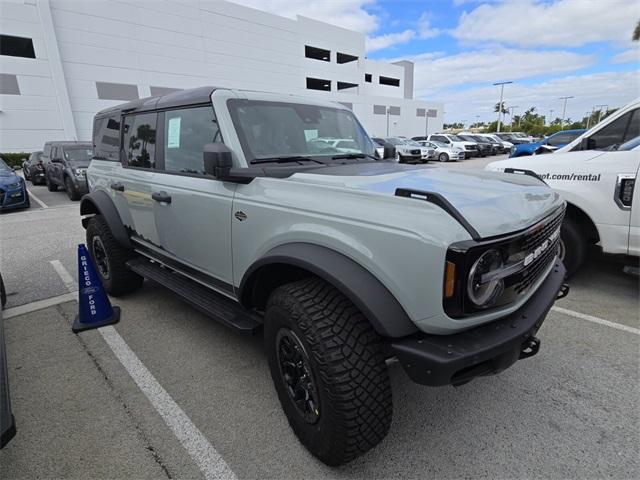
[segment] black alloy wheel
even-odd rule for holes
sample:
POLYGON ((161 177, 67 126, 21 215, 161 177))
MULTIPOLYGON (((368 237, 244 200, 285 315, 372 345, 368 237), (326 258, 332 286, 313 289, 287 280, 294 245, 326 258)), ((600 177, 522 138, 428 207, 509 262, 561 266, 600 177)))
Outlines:
POLYGON ((93 259, 95 263, 97 269, 103 280, 109 280, 110 276, 109 262, 105 247, 100 237, 95 235, 92 240, 92 247, 93 259))

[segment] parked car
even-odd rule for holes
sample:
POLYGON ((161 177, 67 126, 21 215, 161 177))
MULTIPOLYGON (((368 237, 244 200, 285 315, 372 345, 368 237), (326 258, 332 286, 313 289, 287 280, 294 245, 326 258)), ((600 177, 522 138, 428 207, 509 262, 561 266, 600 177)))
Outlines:
POLYGON ((398 157, 398 161, 401 163, 422 163, 428 161, 427 158, 423 159, 422 146, 411 145, 407 144, 405 139, 396 137, 389 137, 384 139, 388 143, 395 147, 398 157))
POLYGON ((539 147, 544 146, 554 149, 560 148, 570 143, 586 131, 583 129, 576 129, 574 130, 565 130, 557 132, 547 137, 541 141, 524 144, 516 145, 513 146, 510 153, 510 157, 515 157, 533 155, 539 147))
POLYGON ((519 137, 511 133, 505 132, 501 132, 499 133, 495 133, 496 136, 502 140, 505 141, 512 143, 514 145, 525 144, 530 142, 525 138, 519 137))
POLYGON ((585 260, 589 245, 596 244, 606 253, 640 256, 640 195, 636 183, 640 165, 640 136, 621 145, 610 146, 602 150, 592 150, 557 152, 552 154, 512 158, 487 165, 487 170, 502 171, 506 168, 533 172, 563 196, 568 204, 561 231, 560 254, 569 274, 575 273, 585 260))
POLYGON ((557 237, 566 202, 541 181, 527 176, 411 166, 377 159, 369 136, 350 110, 334 103, 279 94, 234 90, 206 87, 128 103, 99 112, 94 119, 94 158, 87 172, 92 192, 83 197, 80 207, 87 245, 106 291, 115 296, 133 293, 146 278, 155 280, 225 325, 244 333, 264 332, 265 348, 275 389, 292 430, 311 453, 329 465, 345 464, 378 444, 390 429, 393 406, 386 359, 395 356, 412 381, 428 385, 461 385, 478 376, 494 374, 539 351, 540 342, 535 336, 556 297, 566 294, 564 265, 556 259, 557 237), (356 141, 360 154, 317 154, 308 149, 305 130, 327 136, 337 130, 356 141), (159 143, 131 141, 139 130, 159 143))
POLYGON ((86 170, 90 163, 92 158, 92 144, 88 142, 78 142, 52 141, 45 144, 43 151, 42 157, 45 169, 45 181, 49 191, 56 191, 60 187, 64 188, 68 196, 71 200, 79 200, 82 195, 88 193, 88 188, 86 178, 86 170))
POLYGON ((3 317, 2 310, 6 304, 6 292, 2 276, 0 273, 0 449, 4 448, 16 434, 16 427, 14 417, 12 413, 9 389, 9 382, 5 343, 4 336, 3 317))
POLYGON ((0 211, 4 211, 25 208, 30 208, 30 200, 24 179, 15 173, 14 168, 9 167, 4 156, 0 155, 0 211))
POLYGON ((434 155, 437 160, 441 162, 464 160, 466 156, 465 154, 465 150, 459 147, 453 147, 447 144, 435 141, 422 140, 417 142, 420 144, 434 150, 434 155))
POLYGON ((437 141, 453 147, 464 149, 466 158, 476 157, 480 155, 478 146, 476 142, 470 142, 452 134, 438 133, 440 134, 430 134, 426 139, 423 137, 415 137, 418 138, 433 141, 437 141))
POLYGON ((526 143, 530 143, 534 141, 535 139, 533 136, 528 134, 524 132, 508 132, 513 136, 521 140, 526 143))
POLYGON ((41 157, 42 151, 38 151, 30 154, 29 158, 24 161, 22 165, 22 169, 25 180, 29 180, 34 185, 40 185, 45 184, 45 172, 43 163, 41 157))
POLYGON ((461 134, 457 134, 458 137, 466 141, 470 142, 475 142, 476 145, 479 152, 479 157, 485 157, 493 154, 493 149, 492 144, 484 139, 470 135, 461 134))
POLYGON ((411 147, 420 147, 421 151, 422 160, 426 162, 430 160, 434 160, 436 157, 435 153, 435 149, 430 147, 425 146, 418 142, 414 140, 406 138, 407 137, 402 137, 406 145, 408 145, 411 147))
POLYGON ((494 134, 481 133, 477 133, 476 136, 480 136, 487 139, 492 142, 498 153, 508 153, 513 145, 510 141, 503 140, 494 134))
POLYGON ((562 152, 584 150, 605 149, 615 145, 620 145, 631 140, 640 134, 640 97, 639 97, 597 124, 577 138, 572 141, 563 147, 559 148, 558 152, 562 152))

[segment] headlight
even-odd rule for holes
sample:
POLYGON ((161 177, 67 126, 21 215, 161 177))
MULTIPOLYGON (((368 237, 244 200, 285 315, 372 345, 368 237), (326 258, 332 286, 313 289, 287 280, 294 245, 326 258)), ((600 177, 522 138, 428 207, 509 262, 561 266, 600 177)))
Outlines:
POLYGON ((470 269, 467 285, 467 293, 470 300, 477 306, 481 308, 491 306, 494 301, 501 295, 504 289, 504 283, 502 279, 483 279, 483 276, 491 272, 502 269, 504 263, 502 253, 496 249, 489 249, 478 258, 470 269))
POLYGON ((8 187, 11 188, 17 188, 21 186, 22 182, 22 180, 19 181, 14 183, 9 184, 8 187))
POLYGON ((510 150, 510 154, 516 153, 515 152, 516 148, 515 145, 511 147, 510 150))
POLYGON ((86 169, 84 169, 76 168, 74 171, 76 175, 77 176, 81 176, 85 175, 86 171, 86 169))

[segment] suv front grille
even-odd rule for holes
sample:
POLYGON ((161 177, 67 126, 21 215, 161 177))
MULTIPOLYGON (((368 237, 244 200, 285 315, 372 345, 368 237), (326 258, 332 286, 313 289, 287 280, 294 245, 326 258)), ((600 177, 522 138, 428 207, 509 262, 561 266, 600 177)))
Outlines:
POLYGON ((475 150, 475 147, 471 145, 465 145, 465 149, 468 150, 475 150))

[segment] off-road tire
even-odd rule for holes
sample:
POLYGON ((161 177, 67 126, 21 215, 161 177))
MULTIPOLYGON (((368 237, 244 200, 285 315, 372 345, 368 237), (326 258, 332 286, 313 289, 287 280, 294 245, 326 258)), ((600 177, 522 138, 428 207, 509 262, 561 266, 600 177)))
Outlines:
POLYGON ((345 464, 377 445, 388 433, 392 418, 392 393, 380 337, 360 311, 340 291, 316 277, 280 286, 271 294, 266 308, 265 323, 265 340, 271 373, 281 404, 291 427, 303 445, 324 463, 333 466, 345 464), (289 328, 298 337, 309 357, 310 368, 318 391, 319 416, 316 423, 311 424, 306 421, 288 393, 278 360, 278 331, 289 328))
POLYGON ((447 162, 449 161, 449 157, 448 154, 443 152, 444 153, 439 154, 438 159, 441 162, 447 162))
POLYGON ((94 267, 96 264, 93 248, 93 237, 98 235, 104 247, 108 264, 109 277, 105 278, 100 269, 96 266, 96 270, 102 282, 104 289, 111 295, 115 297, 127 294, 133 292, 142 285, 144 278, 130 270, 125 263, 135 255, 132 251, 121 246, 115 239, 104 218, 100 215, 96 215, 91 217, 87 225, 86 232, 86 242, 88 250, 94 261, 94 267))
POLYGON ((588 245, 584 233, 577 222, 570 217, 565 217, 561 227, 561 236, 560 240, 562 244, 560 248, 562 253, 561 257, 567 271, 567 278, 576 273, 585 260, 587 255, 588 245))
POLYGON ((46 172, 45 175, 45 183, 49 192, 54 192, 58 190, 58 186, 51 181, 48 174, 46 172))
POLYGON ((68 198, 72 201, 76 201, 80 199, 80 195, 78 191, 76 189, 73 184, 73 182, 69 176, 65 177, 65 187, 68 198))

